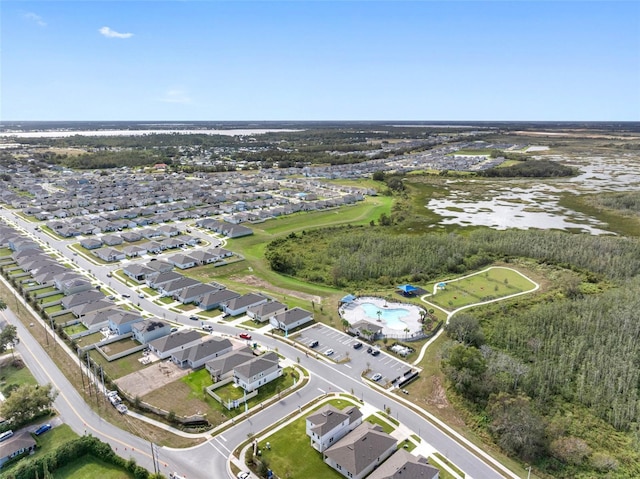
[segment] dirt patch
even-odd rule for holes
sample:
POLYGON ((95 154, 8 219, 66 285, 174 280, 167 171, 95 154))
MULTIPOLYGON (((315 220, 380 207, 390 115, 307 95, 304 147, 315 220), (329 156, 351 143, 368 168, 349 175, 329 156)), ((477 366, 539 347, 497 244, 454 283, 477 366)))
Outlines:
POLYGON ((426 396, 425 402, 438 408, 438 409, 442 409, 450 407, 450 404, 446 396, 446 391, 443 386, 440 378, 436 376, 431 376, 431 393, 427 398, 426 396))
POLYGON ((322 300, 320 296, 309 294, 287 289, 277 287, 253 275, 246 275, 244 276, 233 276, 231 279, 238 282, 259 288, 270 290, 286 295, 309 301, 312 301, 317 304, 321 304, 322 300))
POLYGON ((188 369, 182 369, 170 361, 160 361, 146 368, 127 375, 115 381, 119 388, 134 397, 141 397, 178 379, 188 374, 192 370, 188 369))

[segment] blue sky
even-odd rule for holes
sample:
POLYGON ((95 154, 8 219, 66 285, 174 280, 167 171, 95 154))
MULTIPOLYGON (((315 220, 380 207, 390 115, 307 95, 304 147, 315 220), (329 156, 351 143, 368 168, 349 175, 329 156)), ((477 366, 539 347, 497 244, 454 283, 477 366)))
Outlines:
POLYGON ((0 4, 0 120, 531 120, 640 121, 640 2, 554 1, 408 1, 256 1, 34 1, 3 0, 0 4))

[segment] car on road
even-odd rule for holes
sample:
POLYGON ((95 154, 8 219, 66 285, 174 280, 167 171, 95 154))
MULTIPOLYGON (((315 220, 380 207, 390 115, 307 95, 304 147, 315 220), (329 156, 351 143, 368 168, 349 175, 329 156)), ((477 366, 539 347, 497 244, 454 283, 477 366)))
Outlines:
POLYGON ((51 424, 47 424, 44 424, 37 428, 34 432, 35 435, 40 435, 48 431, 52 428, 51 424))
POLYGON ((213 331, 213 326, 208 324, 206 324, 202 326, 202 329, 206 331, 211 332, 213 331))
POLYGON ((246 333, 241 333, 240 332, 239 337, 246 340, 251 340, 252 338, 252 336, 250 334, 246 333))
POLYGON ((355 344, 354 342, 353 348, 357 350, 363 347, 363 344, 360 342, 356 342, 355 344))
POLYGON ((112 273, 109 272, 105 275, 110 278, 111 276, 112 278, 112 273))
POLYGON ((240 479, 246 479, 250 477, 250 472, 246 471, 242 471, 238 473, 237 478, 240 479))
POLYGON ((144 298, 145 297, 143 293, 138 293, 138 297, 140 298, 144 298))
POLYGON ((375 373, 371 378, 372 380, 377 382, 378 381, 382 378, 382 374, 378 373, 375 373))
POLYGON ((170 332, 177 332, 178 330, 178 328, 176 327, 172 327, 170 330, 170 332))
POLYGON ((114 295, 110 295, 106 297, 108 298, 107 299, 111 300, 115 300, 116 299, 114 295))
POLYGON ((122 294, 122 297, 126 298, 130 298, 130 295, 125 293, 126 294, 122 294))
POLYGON ((330 349, 326 350, 324 354, 327 356, 330 356, 334 354, 334 350, 333 349, 330 349))
POLYGON ((199 318, 196 316, 190 316, 189 319, 195 321, 199 321, 199 318))

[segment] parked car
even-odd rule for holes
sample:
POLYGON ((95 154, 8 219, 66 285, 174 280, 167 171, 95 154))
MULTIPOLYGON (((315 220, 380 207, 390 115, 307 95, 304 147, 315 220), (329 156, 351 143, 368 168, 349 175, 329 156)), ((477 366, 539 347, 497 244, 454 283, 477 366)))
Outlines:
POLYGON ((252 338, 252 336, 250 334, 246 333, 241 333, 240 332, 239 337, 246 340, 251 340, 252 338))
POLYGON ((376 356, 380 354, 380 350, 378 349, 374 349, 371 353, 372 356, 376 356))
POLYGON ((116 299, 114 295, 110 295, 106 297, 108 298, 107 299, 111 300, 115 300, 116 299))
POLYGON ((383 376, 379 373, 375 373, 372 377, 371 379, 376 382, 380 380, 382 377, 383 376))
POLYGON ((199 318, 196 316, 190 316, 189 319, 195 321, 199 321, 199 318))
POLYGON ((130 295, 128 294, 122 294, 122 297, 125 298, 130 298, 130 295))
POLYGON ((327 356, 330 356, 334 354, 334 350, 333 349, 329 349, 323 353, 327 356))
POLYGON ((373 349, 372 347, 368 347, 367 352, 368 353, 372 353, 373 349))
POLYGON ((178 330, 178 328, 176 327, 172 327, 170 330, 170 332, 177 332, 178 330))
POLYGON ((112 273, 109 272, 105 275, 110 278, 111 276, 112 278, 112 273))
POLYGON ((138 293, 138 297, 140 298, 144 298, 145 297, 143 293, 138 293))
POLYGON ((240 479, 248 479, 250 476, 250 472, 246 471, 242 471, 238 473, 237 478, 240 479))
POLYGON ((52 428, 51 424, 43 424, 33 433, 36 435, 40 435, 48 431, 52 428))
POLYGON ((359 342, 355 342, 357 343, 354 343, 353 348, 357 350, 363 347, 363 344, 359 342))
POLYGON ((124 414, 128 412, 128 408, 124 404, 120 403, 116 405, 116 410, 122 414, 124 414))
POLYGON ((319 341, 317 340, 315 340, 311 342, 309 346, 312 348, 314 348, 318 346, 319 345, 319 341))
POLYGON ((202 326, 202 329, 206 331, 211 332, 213 331, 213 326, 208 324, 206 324, 202 326))

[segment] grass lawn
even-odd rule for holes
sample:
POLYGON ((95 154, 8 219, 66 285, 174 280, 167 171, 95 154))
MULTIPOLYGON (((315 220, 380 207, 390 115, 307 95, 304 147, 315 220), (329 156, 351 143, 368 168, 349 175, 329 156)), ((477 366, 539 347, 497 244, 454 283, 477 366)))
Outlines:
POLYGON ((395 427, 387 422, 377 415, 373 414, 368 417, 364 420, 372 424, 375 424, 380 425, 385 433, 390 434, 395 430, 395 427))
POLYGON ((118 270, 113 273, 113 277, 115 277, 123 283, 128 286, 131 285, 139 285, 140 283, 134 280, 128 276, 123 273, 122 270, 118 270))
POLYGON ((156 291, 148 287, 145 287, 141 288, 142 291, 151 296, 157 296, 159 293, 156 291))
POLYGON ((11 276, 20 275, 18 274, 23 274, 26 272, 22 269, 20 268, 18 269, 13 270, 8 274, 11 276))
POLYGON ((104 339, 104 335, 100 332, 96 332, 96 333, 91 334, 77 339, 76 342, 79 347, 82 347, 96 343, 104 339))
POLYGON ((493 299, 501 298, 509 295, 533 289, 535 285, 521 274, 505 268, 493 268, 487 271, 477 273, 463 279, 446 281, 445 289, 437 291, 435 295, 427 297, 426 300, 443 308, 451 310, 464 306, 493 299))
POLYGON ((51 306, 44 309, 45 313, 49 314, 63 310, 63 306, 60 304, 52 306, 51 306))
POLYGON ((173 298, 169 297, 162 297, 158 299, 159 302, 163 304, 171 304, 175 302, 175 301, 173 298))
POLYGON ((140 343, 135 340, 130 338, 126 338, 104 346, 102 346, 102 350, 107 354, 111 356, 112 355, 131 349, 135 347, 140 346, 140 343))
POLYGON ((127 471, 105 462, 91 455, 85 455, 72 462, 56 470, 53 475, 57 479, 84 479, 89 478, 112 479, 132 479, 135 477, 127 471))
POLYGON ((78 323, 73 325, 65 327, 64 330, 69 336, 89 330, 82 323, 78 323))
MULTIPOLYGON (((267 438, 272 448, 268 451, 263 442, 259 445, 262 452, 262 457, 268 461, 270 469, 279 477, 289 477, 293 479, 313 478, 334 479, 339 479, 344 477, 322 461, 322 454, 311 447, 309 439, 305 432, 306 422, 305 418, 299 418, 267 438), (296 454, 290 454, 293 450, 296 454)), ((349 400, 333 400, 329 403, 339 409, 353 404, 349 400)))
POLYGON ((199 316, 202 316, 206 318, 214 318, 222 314, 221 310, 216 309, 212 309, 214 310, 207 311, 203 311, 198 313, 199 316))
POLYGON ((178 306, 175 308, 181 311, 191 311, 197 308, 196 307, 196 306, 192 304, 182 304, 178 306))
POLYGON ((13 389, 14 387, 26 384, 35 385, 37 382, 27 367, 20 361, 14 365, 12 360, 8 359, 5 366, 0 367, 0 390, 6 394, 8 389, 13 389))
POLYGON ((9 248, 7 247, 3 247, 1 248, 0 249, 0 257, 9 256, 11 256, 12 252, 13 251, 9 248))
POLYGON ((455 472, 461 477, 464 478, 465 474, 452 463, 441 454, 439 453, 434 453, 433 455, 443 463, 447 465, 455 472))
POLYGON ((90 357, 102 367, 110 379, 114 380, 127 375, 131 373, 145 368, 151 366, 151 364, 145 365, 137 361, 142 358, 142 351, 138 352, 110 362, 107 360, 95 350, 90 350, 90 357))
POLYGON ((76 319, 76 318, 73 313, 69 312, 62 315, 57 316, 55 319, 56 323, 61 324, 65 323, 72 320, 76 319))
POLYGON ((38 301, 40 304, 47 303, 55 301, 59 301, 65 297, 64 294, 60 293, 61 294, 58 294, 39 299, 38 301))
POLYGON ((58 291, 55 287, 51 286, 45 288, 33 290, 29 293, 35 295, 58 291))

